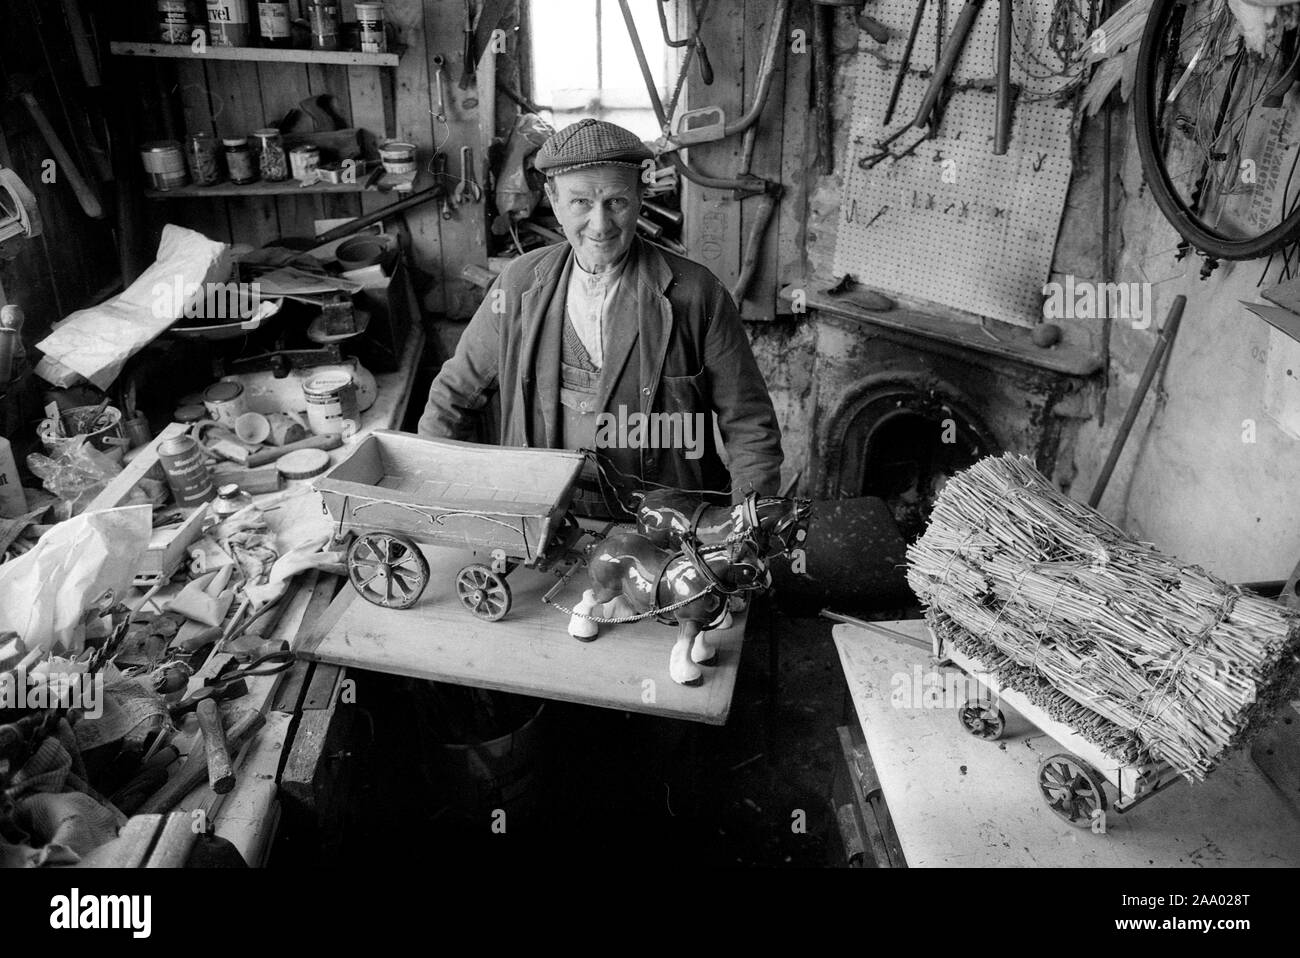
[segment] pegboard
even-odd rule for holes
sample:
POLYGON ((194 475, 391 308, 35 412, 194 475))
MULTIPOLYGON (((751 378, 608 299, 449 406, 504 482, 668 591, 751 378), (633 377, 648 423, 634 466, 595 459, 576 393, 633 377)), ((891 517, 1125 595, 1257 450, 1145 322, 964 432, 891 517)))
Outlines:
MULTIPOLYGON (((1007 155, 994 156, 996 45, 999 4, 986 1, 951 79, 955 87, 934 140, 924 140, 925 130, 908 130, 889 147, 893 154, 911 153, 864 170, 859 160, 878 152, 877 143, 911 122, 925 92, 935 60, 937 1, 929 1, 890 127, 881 126, 916 7, 916 0, 881 0, 870 7, 872 15, 892 29, 892 36, 882 48, 864 35, 860 46, 875 46, 884 56, 857 55, 853 107, 834 260, 835 274, 851 273, 865 285, 1018 325, 1031 326, 1041 318, 1042 286, 1047 281, 1072 170, 1071 109, 1057 106, 1054 95, 1066 81, 1043 64, 1053 58, 1044 48, 1057 0, 1016 0, 1013 39, 1013 83, 1020 85, 1007 155), (987 90, 962 87, 986 79, 987 90)), ((950 36, 963 3, 949 0, 945 38, 950 36)))

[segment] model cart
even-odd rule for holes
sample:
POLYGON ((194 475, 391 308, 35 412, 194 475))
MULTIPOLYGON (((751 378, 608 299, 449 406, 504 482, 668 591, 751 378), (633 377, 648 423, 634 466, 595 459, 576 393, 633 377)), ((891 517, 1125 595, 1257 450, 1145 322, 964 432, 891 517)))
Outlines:
POLYGON ((335 541, 348 540, 346 563, 351 584, 364 599, 382 607, 404 609, 416 604, 429 581, 429 567, 417 543, 487 552, 491 562, 469 564, 460 570, 455 583, 457 598, 473 615, 494 622, 509 613, 513 598, 506 578, 519 564, 544 571, 573 560, 572 548, 582 533, 568 509, 575 482, 583 466, 584 456, 574 451, 512 448, 423 438, 403 433, 379 430, 362 441, 346 459, 314 483, 335 526, 335 541))
POLYGON ((1079 828, 1094 828, 1099 818, 1103 823, 1108 810, 1124 813, 1182 778, 1168 763, 1123 764, 1067 725, 1057 720, 1019 691, 1003 687, 979 659, 964 653, 937 635, 932 627, 933 655, 938 662, 951 662, 980 684, 984 691, 969 700, 957 710, 959 721, 967 733, 988 741, 996 741, 1005 731, 1005 717, 996 704, 999 700, 1007 703, 1066 750, 1046 756, 1038 766, 1037 787, 1048 808, 1064 821, 1079 828), (1112 805, 1107 792, 1108 784, 1118 796, 1112 805))

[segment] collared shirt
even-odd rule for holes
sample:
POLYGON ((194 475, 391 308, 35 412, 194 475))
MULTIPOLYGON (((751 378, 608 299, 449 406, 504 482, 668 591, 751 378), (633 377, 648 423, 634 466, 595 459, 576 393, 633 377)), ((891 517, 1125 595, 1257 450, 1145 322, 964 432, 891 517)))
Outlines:
POLYGON ((611 268, 599 273, 589 273, 582 268, 575 257, 566 294, 566 314, 596 370, 604 366, 605 321, 608 306, 617 290, 629 257, 625 257, 611 268))

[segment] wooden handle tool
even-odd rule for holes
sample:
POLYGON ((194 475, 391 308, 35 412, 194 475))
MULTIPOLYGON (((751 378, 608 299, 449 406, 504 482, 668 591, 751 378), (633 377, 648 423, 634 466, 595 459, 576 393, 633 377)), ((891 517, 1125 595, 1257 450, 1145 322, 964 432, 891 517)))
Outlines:
POLYGON ((250 456, 245 464, 249 467, 253 468, 271 463, 288 453, 302 449, 317 449, 330 450, 338 448, 342 445, 342 439, 337 435, 319 435, 283 446, 266 449, 250 456))
POLYGON ((211 697, 199 701, 196 711, 204 742, 208 778, 211 788, 218 794, 226 794, 234 788, 235 778, 230 753, 217 704, 211 697))

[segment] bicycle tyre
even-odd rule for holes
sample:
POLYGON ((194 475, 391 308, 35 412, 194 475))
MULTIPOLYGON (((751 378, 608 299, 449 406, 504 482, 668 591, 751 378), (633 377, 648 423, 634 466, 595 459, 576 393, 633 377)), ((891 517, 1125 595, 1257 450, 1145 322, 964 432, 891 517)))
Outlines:
POLYGON ((1163 64, 1159 57, 1159 44, 1169 21, 1178 8, 1187 6, 1186 0, 1153 0, 1140 43, 1134 88, 1136 139, 1142 170, 1153 199, 1172 226, 1197 251, 1215 258, 1231 260, 1248 260, 1270 255, 1300 237, 1300 204, 1276 226, 1257 236, 1233 239, 1205 224, 1178 194, 1158 150, 1155 106, 1158 84, 1158 74, 1163 64))

